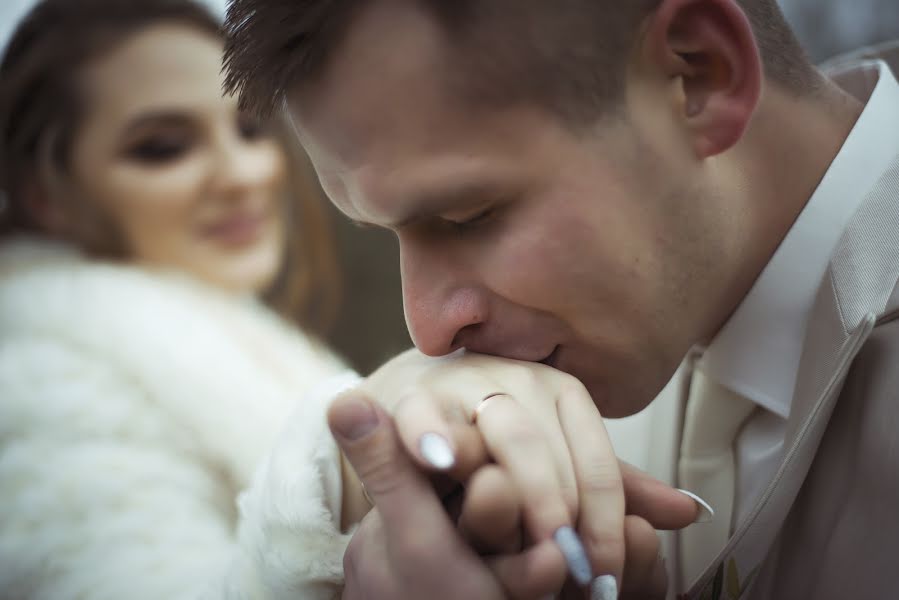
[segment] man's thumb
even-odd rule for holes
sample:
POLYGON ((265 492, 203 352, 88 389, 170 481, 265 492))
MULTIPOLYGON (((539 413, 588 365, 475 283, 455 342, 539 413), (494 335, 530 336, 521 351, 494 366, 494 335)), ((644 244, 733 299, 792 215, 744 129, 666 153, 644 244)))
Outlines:
POLYGON ((381 418, 373 403, 357 392, 349 392, 338 397, 331 405, 328 412, 328 424, 339 445, 346 450, 345 446, 353 447, 357 443, 374 433, 380 424, 381 418))
POLYGON ((328 422, 335 439, 380 512, 383 519, 388 524, 395 519, 404 520, 409 518, 408 503, 419 502, 418 510, 424 512, 441 507, 436 495, 425 476, 414 465, 411 458, 405 453, 392 419, 375 403, 357 390, 342 395, 333 402, 328 412, 328 422))

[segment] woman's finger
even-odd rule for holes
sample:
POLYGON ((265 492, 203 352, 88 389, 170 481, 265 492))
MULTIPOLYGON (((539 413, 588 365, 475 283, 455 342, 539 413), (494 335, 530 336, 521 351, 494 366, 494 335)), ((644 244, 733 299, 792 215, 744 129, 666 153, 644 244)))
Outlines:
POLYGON ((712 519, 712 513, 707 504, 703 504, 681 491, 667 485, 623 461, 618 461, 623 480, 626 499, 626 514, 642 517, 656 529, 663 530, 676 530, 681 529, 693 523, 712 519))
POLYGON ((482 404, 476 415, 476 422, 491 455, 506 471, 523 498, 523 514, 528 533, 538 543, 552 538, 565 556, 572 576, 581 585, 587 585, 592 578, 591 565, 583 546, 573 528, 570 513, 563 495, 554 457, 544 430, 526 410, 511 396, 503 394, 491 398, 482 404))
POLYGON ((620 584, 625 560, 624 526, 625 504, 623 484, 617 458, 608 437, 601 417, 587 391, 580 384, 570 383, 560 394, 558 404, 558 416, 567 441, 577 480, 580 511, 577 528, 590 558, 594 574, 599 575, 608 589, 620 584))
POLYGON ((394 420, 401 439, 406 450, 419 466, 428 471, 444 473, 457 482, 464 482, 479 468, 491 461, 480 432, 471 422, 464 418, 459 406, 462 402, 453 399, 452 395, 439 390, 418 388, 407 392, 394 408, 394 420))
POLYGON ((452 426, 446 416, 440 399, 425 391, 411 390, 397 403, 393 417, 402 442, 407 451, 421 467, 431 471, 446 472, 455 467, 457 450, 452 426))

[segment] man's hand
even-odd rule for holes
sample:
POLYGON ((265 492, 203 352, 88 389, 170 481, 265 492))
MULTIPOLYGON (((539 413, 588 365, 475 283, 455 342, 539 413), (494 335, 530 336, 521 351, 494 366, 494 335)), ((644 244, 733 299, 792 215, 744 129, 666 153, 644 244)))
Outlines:
POLYGON ((348 549, 344 560, 346 583, 344 599, 397 600, 448 600, 477 598, 487 600, 515 599, 534 600, 552 595, 563 586, 567 568, 559 550, 551 540, 536 544, 522 553, 485 563, 466 543, 447 514, 426 475, 412 463, 401 443, 390 417, 379 407, 357 392, 351 392, 336 400, 329 411, 329 425, 336 440, 377 506, 364 518, 348 549))

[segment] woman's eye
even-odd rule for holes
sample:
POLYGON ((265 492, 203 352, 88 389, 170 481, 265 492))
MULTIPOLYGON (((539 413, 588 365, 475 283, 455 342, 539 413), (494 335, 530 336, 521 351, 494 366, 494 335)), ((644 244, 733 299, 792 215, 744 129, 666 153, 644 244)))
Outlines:
POLYGON ((251 141, 259 139, 267 135, 267 131, 260 120, 249 115, 242 114, 238 116, 237 125, 238 131, 241 137, 246 140, 251 141))
POLYGON ((189 147, 188 141, 180 137, 171 137, 159 136, 161 137, 147 138, 131 146, 128 151, 128 155, 142 162, 151 163, 164 163, 172 161, 180 157, 188 151, 189 147))

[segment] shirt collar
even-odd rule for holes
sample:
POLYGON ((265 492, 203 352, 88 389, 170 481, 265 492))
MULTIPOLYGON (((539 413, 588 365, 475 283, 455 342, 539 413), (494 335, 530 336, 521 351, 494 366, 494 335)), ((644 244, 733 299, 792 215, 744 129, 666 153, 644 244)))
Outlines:
POLYGON ((808 318, 831 256, 851 217, 899 151, 899 137, 893 134, 899 130, 899 85, 888 66, 880 61, 865 61, 832 75, 835 81, 867 104, 836 157, 804 209, 746 297, 706 350, 701 363, 706 374, 725 386, 784 418, 789 416, 808 318))

